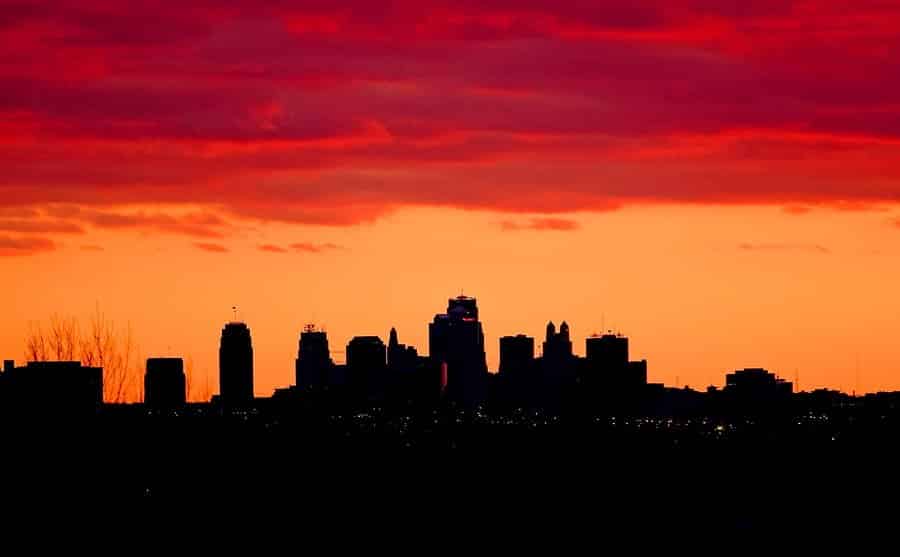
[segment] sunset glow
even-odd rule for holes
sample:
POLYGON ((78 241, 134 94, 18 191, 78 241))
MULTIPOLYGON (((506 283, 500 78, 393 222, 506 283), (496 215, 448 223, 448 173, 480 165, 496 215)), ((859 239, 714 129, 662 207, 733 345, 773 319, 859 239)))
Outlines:
POLYGON ((336 361, 353 335, 381 335, 396 327, 402 341, 428 354, 427 323, 460 291, 478 298, 491 371, 497 368, 499 336, 522 333, 540 337, 548 319, 571 324, 576 353, 584 354, 584 337, 606 329, 629 335, 633 357, 649 360, 649 381, 702 388, 738 368, 762 366, 809 389, 824 386, 851 391, 900 390, 900 205, 900 5, 890 2, 794 2, 638 1, 622 3, 530 0, 485 2, 293 2, 265 8, 247 0, 128 3, 82 0, 53 3, 15 2, 0 7, 0 151, 0 357, 22 360, 28 324, 58 314, 87 318, 99 307, 119 323, 131 323, 142 356, 183 356, 216 392, 218 337, 234 306, 253 334, 257 395, 292 383, 299 332, 307 322, 326 327, 336 361))

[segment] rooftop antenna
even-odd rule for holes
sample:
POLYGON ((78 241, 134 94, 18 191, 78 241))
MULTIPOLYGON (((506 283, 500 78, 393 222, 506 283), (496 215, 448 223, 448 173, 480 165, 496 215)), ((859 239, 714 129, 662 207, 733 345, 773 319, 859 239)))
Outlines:
POLYGON ((232 306, 234 321, 237 322, 237 306, 232 306))

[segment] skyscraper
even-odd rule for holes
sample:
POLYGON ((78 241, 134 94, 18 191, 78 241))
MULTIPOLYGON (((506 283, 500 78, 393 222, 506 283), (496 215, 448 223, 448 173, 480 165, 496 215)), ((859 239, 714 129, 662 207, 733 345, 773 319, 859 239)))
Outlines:
POLYGON ((382 340, 376 336, 356 336, 348 343, 346 351, 347 378, 353 395, 363 398, 376 398, 380 396, 387 385, 386 348, 382 340))
POLYGON ((220 397, 223 405, 232 407, 249 405, 253 400, 254 396, 253 354, 250 330, 243 322, 230 322, 225 325, 222 331, 219 353, 219 371, 220 397))
POLYGON ((588 373, 587 384, 602 391, 606 391, 611 396, 633 395, 639 393, 647 385, 647 361, 643 360, 633 362, 629 361, 629 338, 616 334, 605 334, 601 336, 593 336, 586 339, 586 369, 588 373))
POLYGON ((386 365, 386 348, 382 340, 376 336, 355 336, 348 344, 346 354, 348 367, 363 369, 382 370, 386 365))
POLYGON ((439 365, 446 365, 447 379, 447 395, 453 400, 466 405, 473 405, 482 401, 486 395, 487 381, 487 369, 482 325, 478 320, 478 311, 476 298, 461 296, 448 300, 447 313, 436 315, 429 327, 429 357, 439 365))
POLYGON ((593 336, 586 339, 586 358, 592 367, 604 370, 615 371, 623 369, 627 366, 629 355, 628 342, 628 338, 619 335, 607 334, 600 336, 593 336))
POLYGON ((534 338, 521 334, 514 336, 505 336, 500 339, 500 358, 499 373, 504 376, 511 375, 520 375, 528 370, 533 363, 534 357, 534 338))
POLYGON ((147 361, 144 381, 145 393, 145 403, 148 407, 169 409, 183 406, 186 401, 186 380, 182 358, 149 358, 147 361))
POLYGON ((307 324, 300 335, 298 351, 298 356, 295 363, 295 378, 297 387, 304 389, 320 389, 328 385, 330 381, 330 375, 334 365, 330 355, 329 345, 326 332, 317 330, 313 324, 307 324))
POLYGON ((547 324, 545 340, 543 344, 543 359, 558 362, 572 358, 573 353, 568 324, 564 321, 562 322, 558 334, 552 321, 547 324))
POLYGON ((409 372, 415 369, 418 363, 418 354, 416 349, 412 346, 408 346, 399 342, 398 335, 396 329, 392 328, 389 335, 389 341, 387 349, 387 360, 388 368, 396 372, 409 372))

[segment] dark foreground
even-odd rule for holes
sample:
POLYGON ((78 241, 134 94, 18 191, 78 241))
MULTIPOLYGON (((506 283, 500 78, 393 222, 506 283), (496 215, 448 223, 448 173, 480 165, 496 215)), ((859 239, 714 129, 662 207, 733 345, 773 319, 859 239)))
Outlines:
POLYGON ((331 539, 335 543, 362 544, 378 536, 456 540, 501 537, 520 542, 634 533, 636 543, 650 536, 808 536, 827 532, 862 533, 893 529, 899 516, 892 489, 898 466, 896 452, 900 431, 890 419, 835 421, 816 416, 768 421, 642 418, 567 419, 525 414, 498 417, 469 412, 448 412, 399 417, 367 413, 344 416, 294 416, 275 420, 250 413, 227 416, 201 412, 161 415, 122 409, 82 421, 6 421, 4 440, 4 499, 42 507, 72 506, 102 513, 165 516, 198 525, 287 521, 310 537, 331 539))

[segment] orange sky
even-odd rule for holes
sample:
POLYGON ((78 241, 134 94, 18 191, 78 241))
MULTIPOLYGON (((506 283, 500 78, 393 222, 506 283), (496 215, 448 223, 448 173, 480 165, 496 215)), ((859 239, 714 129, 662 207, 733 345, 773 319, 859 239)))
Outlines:
POLYGON ((511 230, 502 222, 528 223, 531 217, 486 212, 431 209, 403 209, 373 224, 344 228, 274 225, 259 226, 230 243, 227 254, 201 251, 180 237, 140 232, 98 232, 80 240, 104 246, 104 251, 83 252, 78 244, 25 258, 0 258, 4 318, 0 323, 0 355, 22 359, 23 335, 29 319, 45 319, 54 312, 88 318, 96 303, 116 322, 131 321, 144 356, 173 355, 192 357, 199 377, 205 373, 216 390, 218 334, 235 303, 252 330, 255 351, 257 395, 269 395, 275 387, 291 385, 299 331, 306 321, 326 326, 333 350, 340 351, 353 334, 377 334, 385 338, 390 327, 397 326, 401 340, 427 352, 427 322, 460 290, 478 297, 486 333, 490 369, 496 369, 499 336, 523 332, 540 337, 547 320, 568 320, 574 332, 576 352, 584 354, 583 338, 605 325, 631 337, 632 358, 648 358, 651 381, 702 387, 723 382, 725 372, 737 367, 764 366, 791 380, 799 372, 802 387, 855 388, 858 358, 860 390, 900 389, 900 356, 894 335, 900 328, 900 297, 895 295, 900 273, 900 237, 887 221, 897 211, 843 211, 820 209, 797 215, 773 207, 639 207, 606 213, 578 213, 565 216, 578 224, 574 230, 511 230), (310 239, 340 246, 320 253, 261 251, 260 245, 285 246, 310 239))
POLYGON ((783 1, 637 0, 626 2, 561 2, 554 0, 371 0, 275 2, 201 0, 128 3, 99 0, 56 0, 52 11, 36 0, 22 0, 0 7, 0 76, 0 354, 21 360, 27 322, 70 313, 85 319, 97 306, 119 322, 131 322, 146 355, 187 355, 215 384, 218 331, 236 303, 254 332, 258 395, 291 383, 298 331, 309 320, 326 325, 337 351, 355 334, 380 334, 397 325, 402 340, 426 352, 426 324, 459 290, 478 297, 487 331, 489 366, 496 369, 497 336, 520 332, 540 335, 547 320, 568 320, 579 339, 607 324, 632 337, 633 357, 649 359, 650 380, 704 387, 735 367, 765 366, 806 388, 826 386, 852 391, 900 388, 895 343, 900 230, 900 3, 881 0, 787 0, 783 1))

